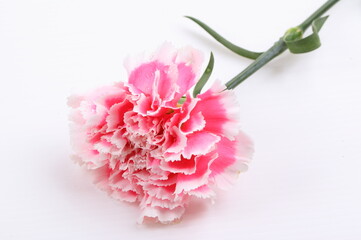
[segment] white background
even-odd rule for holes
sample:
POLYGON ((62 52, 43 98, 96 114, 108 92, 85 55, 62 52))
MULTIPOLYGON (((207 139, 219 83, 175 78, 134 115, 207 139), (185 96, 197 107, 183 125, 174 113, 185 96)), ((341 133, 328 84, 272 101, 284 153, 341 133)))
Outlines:
POLYGON ((237 56, 220 46, 197 26, 181 16, 191 15, 204 21, 230 40, 247 48, 259 51, 265 50, 289 28, 299 23, 324 2, 323 0, 292 1, 288 0, 197 1, 193 0, 171 1, 154 0, 150 1, 28 0, 0 0, 0 150, 0 240, 17 239, 88 239, 248 239, 318 239, 361 239, 361 2, 357 0, 342 0, 329 12, 331 16, 321 31, 322 47, 316 51, 305 55, 292 55, 287 52, 262 69, 235 90, 240 102, 242 127, 254 140, 256 150, 253 163, 232 191, 221 193, 214 205, 193 203, 181 223, 167 226, 144 226, 135 224, 139 210, 134 206, 115 201, 96 189, 87 175, 69 159, 70 149, 68 130, 66 98, 71 94, 84 91, 99 86, 126 80, 127 76, 122 64, 127 55, 153 51, 166 40, 178 47, 191 45, 202 50, 207 58, 210 51, 214 51, 216 63, 213 77, 225 82, 241 71, 251 61, 237 56))

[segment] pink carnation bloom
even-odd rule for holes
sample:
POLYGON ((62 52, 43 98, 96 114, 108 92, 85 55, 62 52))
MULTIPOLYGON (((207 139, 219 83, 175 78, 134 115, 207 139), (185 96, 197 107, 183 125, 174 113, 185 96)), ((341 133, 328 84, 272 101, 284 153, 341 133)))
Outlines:
POLYGON ((245 134, 239 131, 237 114, 239 108, 236 103, 233 91, 222 91, 224 87, 218 83, 202 94, 192 99, 189 91, 196 81, 202 58, 199 52, 191 48, 176 50, 165 44, 156 54, 142 62, 130 64, 128 83, 117 83, 111 86, 100 88, 87 95, 81 96, 72 96, 69 100, 69 104, 72 108, 71 117, 71 136, 74 152, 74 159, 94 173, 99 187, 107 191, 113 198, 125 201, 138 203, 141 209, 140 222, 147 218, 153 219, 162 223, 168 223, 180 218, 184 213, 186 205, 194 197, 205 199, 214 197, 214 186, 225 188, 232 184, 240 172, 246 170, 252 150, 252 144, 245 134), (179 101, 182 96, 186 96, 186 101, 180 105, 179 101))

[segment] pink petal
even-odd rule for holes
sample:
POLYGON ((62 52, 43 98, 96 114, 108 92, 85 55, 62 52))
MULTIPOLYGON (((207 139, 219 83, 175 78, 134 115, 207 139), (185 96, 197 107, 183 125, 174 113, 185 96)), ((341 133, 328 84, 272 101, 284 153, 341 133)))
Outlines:
POLYGON ((194 196, 200 198, 206 199, 207 198, 214 198, 215 196, 215 192, 207 185, 203 185, 193 190, 187 192, 188 195, 194 196))
POLYGON ((176 161, 162 162, 161 169, 165 170, 163 171, 168 171, 174 173, 182 173, 187 175, 192 174, 196 171, 196 166, 194 157, 190 158, 192 159, 188 159, 182 158, 178 161, 176 161))
MULTIPOLYGON (((191 67, 193 73, 197 76, 200 71, 200 70, 203 60, 203 53, 193 48, 188 46, 178 50, 177 55, 175 62, 177 64, 183 63, 187 66, 191 67)), ((182 84, 177 84, 180 85, 182 84)))
POLYGON ((204 93, 197 96, 200 100, 194 110, 196 112, 201 111, 206 122, 204 129, 206 131, 208 131, 218 135, 222 135, 232 139, 239 133, 234 130, 239 128, 238 124, 239 118, 239 107, 236 100, 234 93, 231 91, 221 91, 225 88, 218 81, 214 83, 211 89, 210 89, 204 93))
POLYGON ((192 114, 188 120, 181 125, 181 131, 185 133, 192 133, 196 131, 202 130, 205 127, 206 123, 203 116, 201 112, 199 112, 195 114, 192 114))
POLYGON ((210 168, 212 172, 210 176, 218 186, 223 189, 229 189, 234 183, 238 177, 239 173, 247 170, 247 165, 251 158, 253 151, 253 147, 252 143, 248 137, 244 134, 240 133, 235 140, 232 141, 226 138, 222 138, 221 140, 217 145, 217 150, 219 154, 218 158, 214 160, 210 168))
POLYGON ((122 130, 119 130, 115 131, 111 138, 111 143, 117 147, 121 152, 125 146, 127 142, 127 140, 121 135, 123 135, 123 131, 122 130))
POLYGON ((178 66, 178 76, 177 83, 179 87, 179 93, 181 96, 185 94, 195 83, 196 80, 195 79, 196 76, 193 70, 190 66, 185 65, 185 63, 180 63, 178 66))
POLYGON ((153 86, 153 84, 155 77, 155 72, 157 69, 157 63, 158 62, 154 61, 153 62, 145 63, 141 65, 131 72, 130 76, 128 81, 131 86, 133 91, 138 94, 143 93, 149 95, 151 95, 153 86))
POLYGON ((118 129, 116 128, 120 127, 124 125, 124 114, 127 112, 132 110, 133 108, 133 104, 127 100, 124 101, 120 103, 117 103, 112 106, 109 111, 109 115, 108 115, 106 120, 108 128, 108 131, 118 129))
POLYGON ((170 65, 174 63, 174 58, 176 57, 177 53, 177 49, 169 42, 165 42, 164 44, 160 46, 154 54, 152 58, 153 60, 157 60, 162 63, 166 65, 170 65))
POLYGON ((146 116, 148 113, 152 108, 152 99, 149 97, 148 97, 142 93, 141 92, 139 99, 134 107, 134 112, 141 114, 142 116, 146 116))
POLYGON ((81 101, 85 100, 84 99, 84 97, 83 96, 75 95, 70 95, 72 96, 68 97, 68 103, 67 101, 68 106, 72 107, 73 108, 78 108, 80 105, 81 101))
POLYGON ((138 94, 142 93, 148 96, 153 96, 153 100, 157 96, 163 100, 170 100, 174 94, 174 93, 177 88, 173 79, 168 75, 169 67, 160 62, 156 60, 151 62, 143 64, 131 72, 129 79, 129 83, 133 91, 138 94))
POLYGON ((138 194, 132 191, 126 191, 126 192, 119 190, 115 191, 114 190, 111 194, 112 197, 118 200, 130 202, 135 202, 137 199, 138 194))
POLYGON ((187 144, 182 155, 186 158, 191 158, 192 155, 203 155, 209 152, 211 149, 220 139, 218 136, 208 132, 199 131, 191 134, 187 136, 187 144))
POLYGON ((143 223, 143 221, 147 218, 152 218, 157 220, 162 223, 169 223, 174 221, 182 216, 185 210, 184 207, 180 206, 173 209, 164 208, 158 207, 147 207, 143 209, 140 218, 138 219, 138 223, 143 223))
POLYGON ((206 155, 197 156, 196 159, 196 171, 194 174, 188 175, 182 174, 178 174, 177 185, 175 191, 176 195, 184 191, 186 192, 197 188, 208 183, 208 177, 211 173, 209 167, 217 156, 217 154, 215 153, 210 153, 206 155))
POLYGON ((223 137, 221 139, 217 144, 217 152, 219 153, 219 157, 214 161, 210 167, 212 171, 212 177, 218 174, 223 173, 226 168, 232 165, 238 161, 247 162, 249 161, 252 150, 252 144, 248 138, 247 138, 242 132, 236 140, 232 141, 227 138, 223 137))
POLYGON ((187 143, 187 139, 183 133, 175 126, 174 126, 167 131, 169 131, 167 135, 166 136, 164 145, 165 147, 165 153, 178 153, 184 149, 187 143))

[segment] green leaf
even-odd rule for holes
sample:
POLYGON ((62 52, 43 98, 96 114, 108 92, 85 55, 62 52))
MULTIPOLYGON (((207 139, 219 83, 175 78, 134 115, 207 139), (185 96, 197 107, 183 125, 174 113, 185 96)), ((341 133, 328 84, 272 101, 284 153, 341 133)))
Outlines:
POLYGON ((203 74, 195 86, 193 92, 193 96, 194 98, 199 94, 206 83, 211 75, 212 71, 213 71, 214 63, 214 57, 212 52, 211 51, 209 62, 203 74))
POLYGON ((224 46, 233 52, 241 56, 251 59, 255 59, 263 53, 261 52, 255 52, 247 50, 236 45, 235 45, 224 38, 211 28, 209 26, 197 19, 189 16, 184 16, 187 18, 191 20, 197 24, 213 37, 216 40, 224 46))
POLYGON ((312 22, 312 29, 313 33, 310 35, 304 38, 302 38, 302 34, 298 35, 299 31, 303 32, 302 31, 300 27, 296 28, 292 28, 286 32, 286 33, 283 38, 283 39, 287 46, 290 51, 291 52, 297 54, 302 53, 306 53, 314 50, 320 47, 321 45, 320 39, 318 34, 328 17, 327 15, 326 17, 322 17, 317 19, 312 22))

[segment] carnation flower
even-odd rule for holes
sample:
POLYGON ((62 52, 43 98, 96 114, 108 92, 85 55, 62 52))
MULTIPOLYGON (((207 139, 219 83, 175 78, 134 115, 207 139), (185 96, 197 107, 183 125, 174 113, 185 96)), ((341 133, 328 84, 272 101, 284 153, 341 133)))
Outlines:
POLYGON ((246 170, 252 150, 252 145, 248 137, 239 130, 238 121, 238 108, 233 91, 221 91, 225 88, 218 81, 207 91, 195 97, 191 97, 190 90, 196 82, 202 59, 200 52, 190 47, 177 50, 165 43, 152 57, 138 61, 128 60, 129 77, 127 82, 120 82, 110 86, 100 88, 86 95, 69 97, 69 105, 73 108, 70 115, 71 123, 71 136, 74 153, 73 158, 96 176, 97 186, 106 191, 115 199, 139 204, 141 211, 139 223, 148 218, 164 223, 168 223, 180 218, 185 211, 187 205, 193 198, 210 199, 215 197, 214 187, 226 188, 232 184, 241 171, 246 170))

